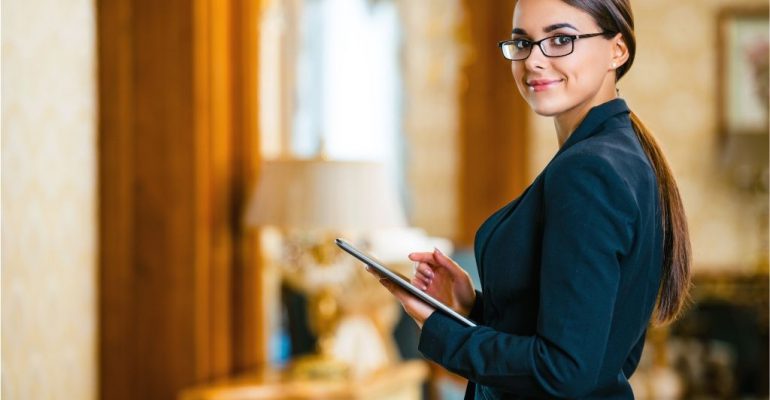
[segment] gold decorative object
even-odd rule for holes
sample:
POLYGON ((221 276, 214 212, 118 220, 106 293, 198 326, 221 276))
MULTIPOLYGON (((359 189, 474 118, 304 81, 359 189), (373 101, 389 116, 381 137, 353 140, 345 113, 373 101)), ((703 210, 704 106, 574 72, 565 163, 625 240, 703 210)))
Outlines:
POLYGON ((396 357, 391 335, 396 319, 381 316, 395 313, 387 309, 398 310, 392 297, 383 290, 371 290, 372 285, 379 285, 353 259, 342 256, 334 244, 334 238, 342 234, 354 238, 377 229, 405 226, 405 219, 394 187, 387 181, 383 165, 372 162, 332 161, 321 157, 313 159, 281 159, 265 162, 246 217, 247 223, 254 226, 271 225, 282 229, 283 247, 280 264, 283 278, 290 286, 308 296, 310 325, 318 337, 316 354, 291 361, 292 374, 301 378, 324 379, 340 379, 360 376, 371 371, 367 368, 394 361, 396 357), (342 323, 365 315, 365 320, 344 325, 371 331, 369 352, 379 350, 386 355, 346 354, 346 361, 339 355, 338 332, 342 323), (366 361, 368 355, 378 360, 366 361))

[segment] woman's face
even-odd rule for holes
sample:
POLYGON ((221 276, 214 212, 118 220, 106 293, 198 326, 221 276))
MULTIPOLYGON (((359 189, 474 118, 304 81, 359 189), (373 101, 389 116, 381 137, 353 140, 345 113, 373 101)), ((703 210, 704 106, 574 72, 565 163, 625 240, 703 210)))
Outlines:
MULTIPOLYGON (((538 46, 533 46, 529 57, 522 61, 511 61, 512 73, 520 93, 538 115, 555 116, 571 110, 599 104, 609 99, 598 101, 601 96, 607 97, 608 91, 614 96, 615 74, 612 66, 613 46, 614 40, 608 40, 602 36, 587 38, 581 38, 574 41, 574 49, 571 54, 561 57, 545 57, 538 46)), ((602 32, 590 14, 566 4, 560 0, 519 0, 514 8, 512 38, 535 41, 558 34, 574 35, 602 32)))

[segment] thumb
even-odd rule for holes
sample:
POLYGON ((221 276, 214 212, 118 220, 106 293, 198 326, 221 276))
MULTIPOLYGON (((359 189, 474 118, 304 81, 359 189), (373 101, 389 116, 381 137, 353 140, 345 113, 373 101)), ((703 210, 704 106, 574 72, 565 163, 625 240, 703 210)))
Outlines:
POLYGON ((458 276, 463 274, 464 270, 451 259, 442 253, 438 248, 434 248, 434 258, 438 264, 445 268, 452 276, 458 276))

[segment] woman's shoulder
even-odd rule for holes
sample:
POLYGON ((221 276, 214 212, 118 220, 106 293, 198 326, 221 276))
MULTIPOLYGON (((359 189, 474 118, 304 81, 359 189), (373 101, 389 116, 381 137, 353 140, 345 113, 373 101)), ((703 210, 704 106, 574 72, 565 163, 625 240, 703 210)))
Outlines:
POLYGON ((597 135, 582 141, 567 149, 550 163, 545 172, 545 193, 560 196, 567 196, 583 188, 616 198, 625 200, 618 202, 638 206, 640 202, 656 199, 656 176, 643 151, 635 148, 624 140, 597 135))
POLYGON ((545 170, 545 187, 564 184, 570 186, 586 181, 602 182, 613 186, 622 185, 624 180, 622 177, 624 169, 618 166, 618 158, 597 146, 585 145, 586 140, 571 147, 554 159, 545 170))
POLYGON ((576 143, 554 159, 546 172, 552 174, 569 174, 592 173, 603 175, 614 175, 620 177, 624 180, 642 180, 649 181, 655 179, 654 171, 632 127, 621 126, 608 127, 598 134, 576 143))

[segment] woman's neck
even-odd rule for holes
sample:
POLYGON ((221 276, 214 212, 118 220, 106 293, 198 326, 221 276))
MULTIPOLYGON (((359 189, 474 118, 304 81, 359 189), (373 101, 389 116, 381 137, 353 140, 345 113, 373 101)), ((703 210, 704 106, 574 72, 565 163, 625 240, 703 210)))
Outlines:
POLYGON ((561 148, 571 135, 593 106, 589 103, 584 103, 576 107, 554 117, 554 123, 556 131, 559 148, 561 148))
POLYGON ((617 98, 617 91, 614 85, 613 79, 611 90, 607 88, 603 88, 594 98, 589 101, 584 102, 571 109, 564 112, 554 117, 554 123, 556 131, 559 148, 561 148, 588 113, 594 107, 617 98))

